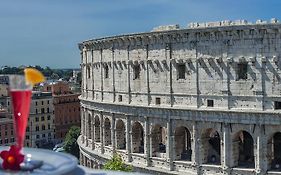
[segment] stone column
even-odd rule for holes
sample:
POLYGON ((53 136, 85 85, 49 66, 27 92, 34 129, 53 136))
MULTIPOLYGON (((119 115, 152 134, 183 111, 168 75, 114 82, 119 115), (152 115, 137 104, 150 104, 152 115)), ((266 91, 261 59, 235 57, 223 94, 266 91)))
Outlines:
POLYGON ((132 135, 131 130, 131 119, 129 115, 127 115, 126 131, 126 146, 128 157, 128 162, 131 162, 131 133, 132 135))
POLYGON ((191 144, 192 150, 192 158, 191 156, 192 161, 192 165, 197 171, 198 173, 200 170, 200 159, 199 161, 200 157, 200 148, 199 150, 200 146, 200 138, 199 138, 197 122, 195 121, 193 122, 192 135, 193 135, 192 138, 192 146, 191 144))
POLYGON ((89 112, 85 112, 84 115, 85 123, 84 121, 85 127, 86 131, 85 129, 86 141, 86 148, 88 146, 89 142, 88 143, 89 135, 89 128, 88 121, 88 117, 87 113, 89 112))
POLYGON ((92 129, 91 133, 92 141, 92 150, 96 149, 95 148, 95 118, 93 110, 92 113, 92 121, 91 125, 92 129))
POLYGON ((255 166, 256 172, 256 174, 261 175, 267 174, 266 173, 268 164, 267 161, 267 155, 266 157, 267 151, 267 141, 265 135, 264 125, 260 125, 259 127, 258 125, 257 132, 260 134, 257 134, 256 142, 254 152, 256 156, 255 157, 255 162, 256 168, 255 166))
POLYGON ((117 152, 116 151, 116 138, 115 140, 116 136, 115 138, 116 131, 115 124, 115 118, 114 113, 112 113, 112 117, 111 128, 111 141, 113 153, 117 152))
POLYGON ((94 59, 94 52, 95 51, 91 50, 91 55, 92 59, 91 64, 91 70, 92 70, 91 74, 92 88, 92 100, 94 100, 95 96, 95 87, 94 83, 95 85, 94 72, 94 65, 93 67, 94 59))
POLYGON ((100 117, 101 115, 100 120, 101 118, 100 123, 100 136, 101 148, 101 152, 103 155, 104 151, 104 126, 103 115, 101 111, 101 113, 100 117))
POLYGON ((144 130, 144 152, 146 160, 146 164, 147 166, 151 166, 151 159, 150 161, 151 153, 151 147, 150 136, 151 136, 150 134, 149 119, 148 117, 145 117, 144 130))
POLYGON ((173 120, 172 120, 169 118, 167 122, 167 141, 166 152, 167 160, 169 164, 169 169, 171 172, 174 168, 174 163, 173 165, 174 157, 174 137, 173 130, 174 132, 173 125, 173 120))
POLYGON ((226 175, 230 173, 231 163, 232 156, 232 152, 231 141, 232 143, 230 132, 230 128, 229 124, 225 123, 224 122, 223 126, 221 146, 221 162, 222 168, 226 175))
POLYGON ((81 130, 82 142, 84 145, 85 141, 85 136, 84 133, 85 135, 84 130, 85 125, 84 127, 85 122, 84 121, 84 108, 82 108, 81 111, 81 130))

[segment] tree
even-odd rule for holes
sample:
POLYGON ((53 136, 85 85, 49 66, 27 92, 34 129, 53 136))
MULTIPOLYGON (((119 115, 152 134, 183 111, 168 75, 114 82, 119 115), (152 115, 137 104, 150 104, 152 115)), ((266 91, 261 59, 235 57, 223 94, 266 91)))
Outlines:
POLYGON ((107 161, 103 168, 104 169, 106 170, 121 171, 129 172, 132 171, 132 167, 130 166, 125 165, 123 162, 122 157, 121 159, 120 155, 116 154, 114 154, 111 160, 107 161))
POLYGON ((77 140, 80 134, 80 128, 76 126, 72 126, 66 135, 64 142, 64 148, 65 152, 69 153, 75 156, 79 159, 79 147, 77 143, 77 140))

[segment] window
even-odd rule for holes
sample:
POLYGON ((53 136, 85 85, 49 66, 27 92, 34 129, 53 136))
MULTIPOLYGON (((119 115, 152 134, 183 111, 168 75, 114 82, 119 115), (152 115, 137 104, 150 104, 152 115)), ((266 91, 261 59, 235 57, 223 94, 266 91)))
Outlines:
POLYGON ((36 107, 38 104, 37 100, 35 103, 36 107))
POLYGON ((91 74, 90 67, 87 67, 88 78, 91 78, 91 74))
POLYGON ((247 78, 247 74, 248 64, 246 63, 238 63, 237 66, 237 75, 238 73, 237 77, 238 75, 237 79, 239 80, 243 79, 241 80, 246 80, 247 78))
POLYGON ((39 139, 40 137, 40 135, 36 135, 36 138, 39 139))
POLYGON ((161 98, 157 97, 156 98, 156 105, 160 105, 161 103, 161 98))
POLYGON ((35 117, 35 121, 38 122, 39 121, 39 117, 35 117))
POLYGON ((39 131, 39 126, 36 126, 36 131, 39 131))
POLYGON ((42 125, 42 130, 45 130, 45 125, 42 125))
POLYGON ((276 110, 281 109, 281 102, 277 101, 275 101, 274 104, 274 109, 276 110))
POLYGON ((107 64, 104 66, 104 68, 105 78, 109 78, 109 68, 107 64))
POLYGON ((214 105, 214 100, 207 100, 207 107, 213 107, 214 105))
POLYGON ((42 134, 42 138, 45 138, 45 134, 42 134))
POLYGON ((122 102, 122 95, 119 95, 118 97, 118 101, 121 102, 122 102))
POLYGON ((26 139, 28 140, 30 138, 29 135, 26 135, 26 139))
POLYGON ((10 140, 12 143, 16 141, 14 140, 16 139, 12 138, 10 140))
POLYGON ((47 120, 50 120, 50 115, 48 115, 47 118, 47 120))
POLYGON ((8 138, 5 138, 5 144, 9 143, 8 142, 8 138))
POLYGON ((5 136, 9 135, 8 134, 6 130, 5 132, 5 136))
POLYGON ((41 108, 41 113, 45 113, 45 109, 43 108, 41 108))
POLYGON ((134 75, 133 79, 140 79, 140 69, 141 71, 140 66, 139 64, 135 64, 134 66, 133 64, 133 75, 134 75))
POLYGON ((48 124, 48 129, 50 129, 50 124, 48 124))
POLYGON ((48 133, 48 137, 51 137, 51 133, 48 133))
POLYGON ((49 104, 49 100, 48 99, 47 104, 49 104))
POLYGON ((41 104, 44 105, 44 101, 41 101, 41 104))
POLYGON ((3 144, 2 139, 0 139, 0 144, 3 144))
POLYGON ((13 135, 14 134, 12 129, 11 131, 11 135, 13 135))
POLYGON ((36 113, 37 115, 38 111, 36 108, 36 113))
POLYGON ((176 78, 181 79, 185 79, 186 68, 185 64, 177 64, 177 75, 178 77, 176 78))
POLYGON ((43 116, 41 116, 41 121, 45 121, 45 117, 43 116))
POLYGON ((29 126, 27 126, 26 131, 29 132, 30 130, 29 126))

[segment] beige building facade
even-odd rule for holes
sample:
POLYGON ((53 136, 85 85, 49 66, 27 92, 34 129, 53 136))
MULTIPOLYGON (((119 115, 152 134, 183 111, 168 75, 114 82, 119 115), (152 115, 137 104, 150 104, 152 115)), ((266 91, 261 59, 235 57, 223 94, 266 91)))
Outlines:
POLYGON ((137 170, 153 173, 164 174, 229 174, 233 175, 242 174, 281 174, 281 120, 280 116, 281 108, 281 78, 281 24, 273 18, 270 22, 257 21, 257 23, 248 23, 244 20, 203 23, 191 23, 187 29, 181 29, 177 26, 160 27, 151 32, 116 36, 90 40, 80 43, 82 76, 81 113, 81 135, 78 140, 80 148, 80 163, 88 167, 99 168, 117 152, 126 163, 131 165, 137 170))
POLYGON ((28 126, 26 131, 26 135, 25 146, 30 147, 44 147, 48 145, 52 145, 54 140, 54 111, 52 94, 48 92, 41 92, 37 91, 32 93, 32 100, 30 109, 30 113, 28 122, 28 126))

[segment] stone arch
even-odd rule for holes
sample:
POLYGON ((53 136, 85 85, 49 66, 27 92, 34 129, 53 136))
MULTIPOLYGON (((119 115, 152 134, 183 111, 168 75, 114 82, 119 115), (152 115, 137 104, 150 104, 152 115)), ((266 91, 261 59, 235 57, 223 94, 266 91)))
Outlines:
POLYGON ((189 131, 186 127, 182 126, 175 128, 175 160, 184 160, 191 161, 191 153, 192 155, 191 146, 191 135, 189 131))
POLYGON ((255 168, 254 149, 254 141, 250 133, 246 131, 242 130, 235 134, 233 139, 232 142, 233 150, 233 154, 234 166, 246 168, 255 168))
POLYGON ((100 142, 100 121, 99 116, 95 116, 94 129, 95 138, 95 142, 100 142))
POLYGON ((151 131, 152 145, 152 157, 165 157, 166 151, 167 135, 166 128, 165 128, 158 124, 157 124, 153 126, 151 131))
POLYGON ((135 153, 142 153, 143 155, 144 151, 144 131, 142 126, 139 122, 135 122, 132 127, 132 152, 135 153))
POLYGON ((202 150, 202 163, 211 164, 221 164, 221 145, 220 147, 221 141, 219 132, 216 129, 210 128, 204 131, 201 137, 202 142, 200 143, 203 145, 201 145, 203 149, 202 150))
POLYGON ((111 145, 112 144, 111 141, 111 123, 109 119, 107 118, 105 118, 104 123, 104 142, 105 146, 111 145))
POLYGON ((267 150, 268 148, 268 159, 270 166, 270 168, 276 170, 281 171, 281 132, 276 132, 271 136, 269 140, 267 150))
POLYGON ((116 148, 119 149, 126 149, 126 138, 125 125, 123 121, 119 119, 118 121, 117 119, 116 126, 116 148))

